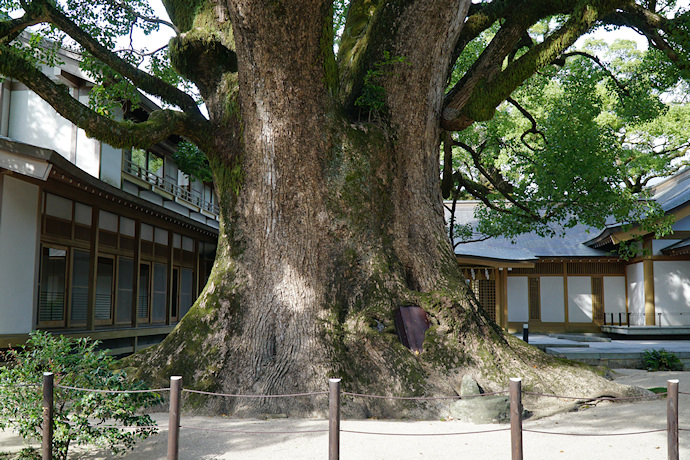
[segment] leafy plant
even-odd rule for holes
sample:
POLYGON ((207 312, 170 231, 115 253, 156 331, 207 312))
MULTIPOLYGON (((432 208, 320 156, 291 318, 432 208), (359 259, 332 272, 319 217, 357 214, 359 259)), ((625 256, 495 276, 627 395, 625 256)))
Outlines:
POLYGON ((667 388, 663 387, 654 387, 646 389, 656 394, 660 394, 665 396, 667 392, 667 388))
POLYGON ((66 459, 70 444, 92 444, 107 448, 117 455, 132 448, 136 440, 145 438, 157 432, 150 416, 139 413, 140 409, 149 407, 160 402, 160 396, 154 393, 109 393, 89 392, 60 388, 56 385, 103 390, 141 390, 146 388, 142 382, 129 382, 124 372, 113 372, 111 368, 114 360, 102 350, 97 349, 98 342, 54 336, 46 332, 34 331, 22 349, 11 349, 3 356, 8 365, 0 370, 0 428, 12 428, 24 438, 42 439, 42 380, 44 372, 51 372, 55 374, 53 445, 53 459, 66 459))
POLYGON ((362 93, 355 102, 355 106, 362 107, 369 111, 369 117, 373 114, 378 118, 385 110, 385 90, 382 84, 382 78, 391 72, 391 68, 397 63, 402 63, 406 62, 404 56, 391 56, 388 51, 383 51, 383 60, 375 62, 372 69, 368 70, 364 78, 362 93))
POLYGON ((683 366, 679 358, 674 353, 661 349, 656 350, 654 349, 644 350, 643 361, 645 368, 649 371, 678 370, 682 370, 683 366))
POLYGON ((184 141, 178 144, 177 150, 173 153, 172 157, 175 162, 181 171, 204 182, 211 182, 213 178, 212 172, 207 158, 199 148, 190 142, 184 141))

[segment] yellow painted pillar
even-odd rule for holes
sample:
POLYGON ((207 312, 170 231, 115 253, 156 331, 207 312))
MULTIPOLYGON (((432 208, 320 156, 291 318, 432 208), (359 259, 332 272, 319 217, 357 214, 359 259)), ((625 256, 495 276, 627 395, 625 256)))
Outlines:
POLYGON ((655 301, 654 276, 652 254, 652 244, 651 239, 645 241, 643 246, 646 254, 645 253, 643 261, 644 283, 645 309, 645 325, 650 326, 655 325, 655 320, 656 316, 655 311, 655 301))

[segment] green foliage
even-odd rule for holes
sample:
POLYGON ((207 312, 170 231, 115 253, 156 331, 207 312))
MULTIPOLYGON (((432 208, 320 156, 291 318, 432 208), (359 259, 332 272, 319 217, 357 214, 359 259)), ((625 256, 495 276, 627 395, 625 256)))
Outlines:
MULTIPOLYGON (((98 342, 90 342, 86 339, 70 339, 62 336, 56 337, 46 332, 34 331, 22 349, 11 349, 4 356, 8 366, 0 369, 0 428, 13 428, 25 439, 32 438, 41 439, 42 409, 42 372, 54 372, 56 385, 105 390, 137 390, 146 389, 145 384, 128 382, 125 373, 112 371, 113 358, 96 348, 98 342)), ((71 444, 92 444, 108 448, 114 453, 122 453, 132 448, 136 440, 145 438, 155 433, 154 423, 149 416, 140 414, 138 410, 160 403, 160 397, 154 393, 115 394, 69 390, 56 387, 54 393, 54 425, 53 458, 65 459, 71 444)))
POLYGON ((646 389, 656 394, 661 394, 665 395, 667 392, 667 388, 663 387, 654 387, 646 389))
POLYGON ((208 160, 202 151, 195 145, 189 142, 184 141, 178 144, 177 149, 171 156, 181 171, 204 182, 209 182, 213 181, 213 175, 208 160))
MULTIPOLYGON (((606 65, 606 70, 589 58, 581 55, 568 58, 560 67, 553 65, 532 77, 511 96, 533 119, 528 118, 512 104, 501 105, 492 120, 474 125, 455 136, 456 140, 472 148, 475 155, 459 146, 454 147, 453 166, 455 175, 478 185, 491 206, 478 208, 479 232, 487 236, 501 235, 511 238, 523 233, 533 231, 542 236, 562 235, 564 230, 579 224, 600 228, 612 223, 640 225, 643 234, 650 232, 660 236, 670 233, 672 222, 645 192, 645 185, 653 178, 668 176, 688 164, 685 154, 690 144, 690 106, 668 96, 682 83, 678 73, 666 73, 662 55, 655 51, 638 51, 632 41, 618 41, 608 47, 604 42, 589 41, 584 51, 598 55, 606 65)), ((629 256, 635 253, 638 245, 630 244, 622 250, 629 256)))
POLYGON ((652 372, 659 371, 668 371, 666 370, 678 371, 683 370, 683 366, 679 358, 674 353, 666 351, 665 349, 648 349, 644 351, 642 360, 644 365, 647 370, 652 372))
POLYGON ((370 117, 373 115, 378 119, 385 113, 385 90, 383 86, 383 77, 391 73, 395 64, 404 63, 406 59, 402 56, 391 56, 388 51, 383 51, 383 60, 375 62, 372 69, 368 70, 364 78, 364 84, 362 94, 355 100, 355 106, 363 108, 367 110, 370 117))
POLYGON ((334 40, 334 46, 338 46, 341 38, 347 17, 347 14, 350 2, 347 0, 333 0, 333 30, 335 35, 334 40))

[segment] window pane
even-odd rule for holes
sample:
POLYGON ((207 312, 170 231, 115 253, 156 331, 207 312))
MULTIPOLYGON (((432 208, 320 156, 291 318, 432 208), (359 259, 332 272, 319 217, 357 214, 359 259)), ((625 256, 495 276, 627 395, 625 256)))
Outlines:
POLYGON ((168 246, 168 231, 159 228, 155 228, 154 235, 155 243, 168 246))
POLYGON ((159 177, 163 177, 163 167, 164 161, 162 157, 160 157, 152 152, 148 152, 148 162, 147 169, 154 174, 159 177))
POLYGON ((117 233, 118 229, 118 216, 115 214, 102 210, 101 210, 99 214, 99 228, 110 231, 110 232, 117 233))
POLYGON ((112 259, 98 257, 96 292, 95 317, 98 320, 107 320, 112 319, 112 292, 114 268, 112 259))
POLYGON ((141 149, 132 149, 130 153, 130 161, 134 164, 143 168, 146 168, 146 151, 141 149))
POLYGON ((153 241, 153 227, 147 224, 142 223, 141 226, 141 239, 147 241, 153 241))
POLYGON ((147 320, 149 316, 149 298, 150 276, 150 266, 147 264, 140 265, 139 278, 139 287, 138 310, 138 318, 147 320))
POLYGON ((117 323, 131 323, 132 317, 132 298, 134 279, 134 263, 132 259, 121 257, 119 260, 118 270, 117 319, 117 323))
POLYGON ((85 225, 91 225, 92 221, 92 207, 79 203, 75 203, 75 222, 85 225))
POLYGON ((192 293, 193 285, 193 270, 185 268, 181 269, 180 284, 180 319, 188 312, 192 305, 193 301, 192 293))
POLYGON ((152 312, 153 316, 152 321, 157 322, 164 322, 166 318, 166 306, 167 284, 167 270, 165 265, 156 263, 154 266, 154 270, 152 308, 153 306, 152 312))
POLYGON ((74 250, 73 254, 72 277, 71 304, 71 309, 70 322, 76 325, 86 324, 87 320, 88 296, 89 262, 89 252, 78 250, 74 250))
POLYGON ((70 200, 48 193, 46 195, 46 214, 52 216, 60 218, 67 220, 72 220, 72 203, 70 200))
POLYGON ((65 293, 65 286, 67 262, 67 253, 65 250, 48 247, 43 247, 41 261, 41 280, 39 300, 39 322, 58 321, 64 321, 65 293))
POLYGON ((179 295, 179 269, 174 267, 173 272, 172 280, 171 299, 171 318, 176 318, 178 313, 179 295))
POLYGON ((131 237, 134 237, 135 235, 136 222, 134 220, 123 217, 120 217, 120 234, 131 237))

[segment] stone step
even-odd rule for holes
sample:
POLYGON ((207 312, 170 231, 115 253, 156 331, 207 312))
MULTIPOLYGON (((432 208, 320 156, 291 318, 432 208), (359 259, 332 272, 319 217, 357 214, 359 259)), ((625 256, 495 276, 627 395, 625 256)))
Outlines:
MULTIPOLYGON (((644 369, 643 358, 644 351, 640 350, 613 349, 604 351, 600 349, 585 349, 574 347, 547 347, 544 351, 549 354, 561 358, 569 359, 591 365, 602 365, 611 368, 619 368, 644 369)), ((679 352, 674 352, 685 368, 690 368, 690 352, 684 351, 679 352)))
POLYGON ((580 342, 611 342, 611 338, 607 337, 597 334, 591 334, 584 333, 580 334, 549 334, 550 337, 555 337, 555 338, 568 340, 580 342))

